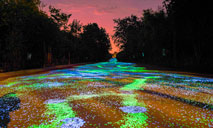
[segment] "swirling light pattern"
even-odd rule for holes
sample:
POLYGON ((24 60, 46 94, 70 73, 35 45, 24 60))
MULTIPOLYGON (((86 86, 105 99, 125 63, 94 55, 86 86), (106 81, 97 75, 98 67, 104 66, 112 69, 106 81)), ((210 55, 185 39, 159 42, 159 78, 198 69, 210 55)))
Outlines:
POLYGON ((118 62, 114 59, 109 62, 105 62, 83 65, 68 69, 63 69, 50 71, 40 74, 16 77, 9 78, 0 82, 0 96, 12 92, 16 92, 17 96, 21 99, 21 107, 18 111, 11 112, 11 121, 8 126, 12 128, 14 127, 45 128, 55 127, 98 128, 122 128, 163 127, 213 127, 213 96, 213 79, 187 75, 185 74, 171 73, 153 70, 148 70, 144 67, 140 67, 133 63, 118 62))

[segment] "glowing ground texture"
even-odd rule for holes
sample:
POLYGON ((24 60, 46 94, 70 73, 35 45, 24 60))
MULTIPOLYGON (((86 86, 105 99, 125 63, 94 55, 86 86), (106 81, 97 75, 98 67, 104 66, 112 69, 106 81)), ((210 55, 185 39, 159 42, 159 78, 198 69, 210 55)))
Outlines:
POLYGON ((13 77, 0 81, 0 97, 8 93, 13 92, 21 99, 20 109, 10 113, 10 117, 11 121, 8 125, 9 128, 94 128, 144 128, 142 127, 155 128, 179 127, 186 128, 207 128, 213 127, 213 79, 166 72, 147 70, 143 67, 138 67, 132 63, 125 63, 113 61, 77 66, 74 68, 49 71, 42 74, 31 75, 27 76, 13 77))

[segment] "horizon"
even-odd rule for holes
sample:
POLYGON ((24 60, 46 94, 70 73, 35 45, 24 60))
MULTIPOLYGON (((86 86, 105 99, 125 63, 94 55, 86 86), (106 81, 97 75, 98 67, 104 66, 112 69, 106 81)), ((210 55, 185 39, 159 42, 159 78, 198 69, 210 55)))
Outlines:
POLYGON ((61 11, 68 14, 72 14, 71 18, 69 19, 69 23, 76 19, 78 20, 84 25, 91 23, 97 23, 100 27, 104 28, 109 35, 111 43, 112 49, 112 50, 108 52, 111 54, 120 52, 120 49, 116 47, 113 40, 112 41, 112 36, 114 33, 114 25, 113 19, 115 19, 127 17, 131 15, 142 16, 142 11, 146 9, 153 9, 155 12, 162 4, 163 0, 115 0, 106 0, 108 1, 100 0, 91 0, 93 1, 81 0, 76 1, 70 0, 62 0, 58 1, 54 0, 41 0, 41 2, 45 5, 46 5, 43 9, 48 15, 49 8, 48 10, 49 5, 50 5, 56 8, 61 9, 61 11))

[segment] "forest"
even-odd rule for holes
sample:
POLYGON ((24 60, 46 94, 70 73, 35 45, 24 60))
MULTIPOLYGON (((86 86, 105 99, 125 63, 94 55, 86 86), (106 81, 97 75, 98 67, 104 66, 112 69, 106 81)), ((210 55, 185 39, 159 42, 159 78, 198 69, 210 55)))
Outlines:
POLYGON ((132 15, 122 19, 114 19, 115 27, 115 33, 113 37, 116 43, 123 51, 117 55, 118 60, 123 61, 128 61, 146 64, 158 65, 163 66, 177 68, 181 68, 193 70, 200 70, 211 71, 212 67, 213 67, 212 60, 213 57, 211 45, 213 41, 212 20, 212 9, 210 6, 210 1, 200 2, 202 1, 184 0, 164 0, 162 4, 162 8, 158 9, 158 11, 154 11, 151 9, 144 10, 141 17, 139 17, 132 15))
MULTIPOLYGON (((111 49, 110 38, 105 29, 101 27, 96 23, 90 23, 84 26, 79 20, 75 19, 70 22, 69 21, 73 14, 67 14, 52 6, 49 6, 49 15, 42 10, 42 5, 40 0, 0 0, 0 71, 10 71, 23 69, 40 68, 56 65, 62 65, 74 63, 81 63, 107 61, 111 58, 109 51, 111 49)), ((163 0, 162 7, 155 11, 149 9, 143 10, 140 17, 133 14, 124 18, 113 19, 115 24, 114 29, 115 33, 112 37, 115 43, 122 51, 116 54, 118 61, 132 62, 146 64, 164 66, 178 68, 192 68, 198 70, 208 70, 213 68, 212 61, 213 56, 211 47, 213 34, 212 23, 212 9, 208 0, 204 2, 189 0, 163 0)))
POLYGON ((41 9, 42 4, 41 4, 40 0, 1 0, 0 3, 0 68, 4 71, 10 71, 15 70, 46 67, 56 65, 63 65, 72 63, 89 62, 105 61, 109 59, 110 55, 108 51, 110 48, 110 43, 109 36, 104 28, 99 27, 97 23, 90 23, 86 25, 82 25, 76 18, 70 23, 68 22, 72 14, 67 14, 62 12, 61 9, 57 9, 52 6, 49 6, 49 15, 41 9))

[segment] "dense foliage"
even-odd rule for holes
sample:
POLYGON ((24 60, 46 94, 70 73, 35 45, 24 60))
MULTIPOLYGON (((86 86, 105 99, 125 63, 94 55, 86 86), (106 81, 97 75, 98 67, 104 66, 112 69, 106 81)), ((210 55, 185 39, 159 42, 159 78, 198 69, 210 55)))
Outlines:
POLYGON ((62 13, 60 9, 57 9, 51 6, 49 8, 50 15, 48 16, 45 12, 40 9, 41 2, 38 0, 1 0, 0 3, 0 70, 3 69, 4 71, 17 70, 27 68, 37 68, 47 66, 62 64, 67 64, 72 63, 94 61, 104 61, 109 54, 108 52, 110 43, 108 35, 103 28, 99 28, 97 24, 90 24, 83 26, 83 33, 82 30, 82 25, 78 20, 74 20, 70 24, 69 21, 71 14, 62 13))
POLYGON ((211 48, 213 33, 211 28, 213 23, 212 19, 211 9, 209 1, 202 2, 190 0, 165 0, 163 3, 163 8, 156 11, 149 9, 143 11, 142 17, 138 17, 133 15, 122 19, 114 19, 115 24, 116 22, 114 38, 119 46, 124 50, 117 55, 118 59, 124 61, 134 61, 142 63, 146 63, 150 64, 171 66, 176 67, 189 67, 200 68, 202 67, 209 68, 213 66, 211 62, 213 56, 211 48))

